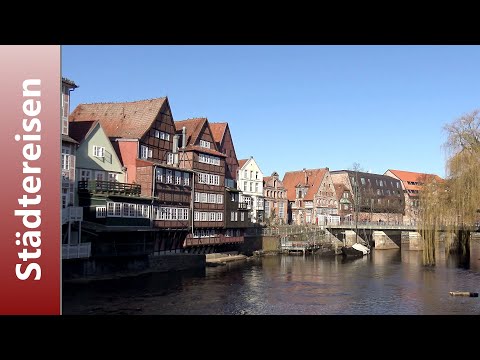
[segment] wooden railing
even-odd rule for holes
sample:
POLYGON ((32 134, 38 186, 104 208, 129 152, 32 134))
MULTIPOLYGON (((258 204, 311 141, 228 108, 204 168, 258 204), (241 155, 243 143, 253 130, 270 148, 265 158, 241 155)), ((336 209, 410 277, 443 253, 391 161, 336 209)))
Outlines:
POLYGON ((109 193, 117 194, 133 196, 140 196, 141 192, 141 185, 137 184, 133 184, 110 181, 88 180, 86 181, 78 181, 78 191, 80 192, 84 191, 92 193, 109 193))

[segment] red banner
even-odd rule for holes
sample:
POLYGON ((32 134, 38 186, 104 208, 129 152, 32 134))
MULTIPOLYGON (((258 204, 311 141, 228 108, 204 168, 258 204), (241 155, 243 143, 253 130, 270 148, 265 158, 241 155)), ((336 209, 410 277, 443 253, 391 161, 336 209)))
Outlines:
POLYGON ((0 314, 61 314, 60 235, 60 93, 61 84, 60 63, 60 46, 0 46, 0 103, 2 170, 0 188, 1 196, 0 217, 1 221, 0 238, 0 314))

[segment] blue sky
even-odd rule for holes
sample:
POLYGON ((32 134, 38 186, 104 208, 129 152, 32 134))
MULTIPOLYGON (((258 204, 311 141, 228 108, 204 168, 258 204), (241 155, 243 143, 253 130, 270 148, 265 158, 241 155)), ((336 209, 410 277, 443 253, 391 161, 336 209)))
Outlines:
POLYGON ((277 170, 282 178, 285 172, 305 168, 328 167, 332 170, 347 169, 356 161, 364 170, 383 174, 388 168, 445 175, 445 153, 441 147, 447 135, 442 130, 444 125, 479 107, 480 59, 480 46, 256 46, 62 46, 62 75, 76 82, 80 87, 72 93, 71 111, 80 103, 130 101, 168 96, 175 121, 195 117, 207 117, 210 122, 229 122, 238 159, 254 157, 266 176, 277 170))

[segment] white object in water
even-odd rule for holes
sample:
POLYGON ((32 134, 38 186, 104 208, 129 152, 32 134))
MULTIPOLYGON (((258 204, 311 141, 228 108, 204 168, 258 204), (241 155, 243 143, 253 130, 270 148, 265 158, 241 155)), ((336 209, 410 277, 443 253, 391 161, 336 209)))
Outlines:
POLYGON ((357 243, 353 245, 352 244, 352 249, 353 248, 359 251, 363 252, 363 255, 370 253, 370 249, 363 245, 361 244, 357 243))

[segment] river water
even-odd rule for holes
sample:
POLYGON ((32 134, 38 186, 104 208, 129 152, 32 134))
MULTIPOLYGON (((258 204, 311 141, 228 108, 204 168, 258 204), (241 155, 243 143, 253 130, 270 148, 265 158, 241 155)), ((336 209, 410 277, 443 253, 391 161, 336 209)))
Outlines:
POLYGON ((269 314, 474 314, 480 314, 480 298, 450 296, 449 291, 480 292, 480 244, 472 243, 469 263, 461 264, 456 256, 446 256, 442 248, 437 251, 437 266, 425 268, 422 264, 422 252, 404 249, 394 250, 373 250, 371 254, 360 259, 345 260, 341 257, 328 257, 293 255, 270 256, 232 263, 195 272, 157 273, 112 280, 93 281, 86 283, 67 283, 63 285, 63 314, 269 314))

